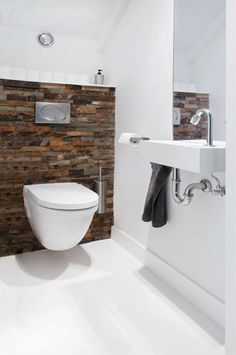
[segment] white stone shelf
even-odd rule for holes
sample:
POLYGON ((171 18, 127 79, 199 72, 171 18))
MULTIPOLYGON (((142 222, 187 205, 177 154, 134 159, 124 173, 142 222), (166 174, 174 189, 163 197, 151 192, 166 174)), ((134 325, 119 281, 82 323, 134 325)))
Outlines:
POLYGON ((93 84, 90 76, 86 74, 68 73, 50 72, 44 71, 40 71, 28 69, 16 68, 4 67, 0 67, 0 79, 25 81, 47 83, 51 84, 74 85, 91 87, 114 88, 117 86, 113 85, 107 85, 109 84, 101 85, 93 84))

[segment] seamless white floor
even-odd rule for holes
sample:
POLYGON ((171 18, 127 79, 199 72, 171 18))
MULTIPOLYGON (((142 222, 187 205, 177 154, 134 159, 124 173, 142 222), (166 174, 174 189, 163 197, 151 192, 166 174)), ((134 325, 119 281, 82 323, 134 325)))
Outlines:
POLYGON ((109 240, 79 246, 68 252, 51 252, 47 251, 25 254, 15 257, 0 258, 0 355, 7 355, 168 355, 213 355, 224 354, 224 347, 221 345, 175 305, 169 299, 155 284, 153 275, 114 242, 109 240))

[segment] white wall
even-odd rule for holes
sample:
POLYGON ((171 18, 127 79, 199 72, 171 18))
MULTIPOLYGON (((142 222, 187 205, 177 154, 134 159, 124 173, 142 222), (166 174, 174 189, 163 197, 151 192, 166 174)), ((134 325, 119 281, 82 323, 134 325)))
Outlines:
MULTIPOLYGON (((175 204, 171 197, 171 188, 169 188, 169 223, 163 228, 158 231, 152 228, 149 229, 148 248, 158 256, 205 290, 223 302, 225 298, 224 280, 225 266, 225 222, 225 209, 224 198, 211 196, 199 191, 195 192, 193 202, 188 206, 184 207, 175 204)), ((202 177, 198 175, 185 172, 181 172, 181 178, 183 186, 187 186, 188 183, 200 181, 202 177)))
POLYGON ((93 82, 93 77, 99 67, 103 67, 103 56, 97 52, 97 42, 94 40, 84 39, 74 36, 75 37, 56 34, 56 40, 55 45, 49 48, 44 48, 39 45, 36 40, 37 31, 36 32, 0 27, 0 47, 1 51, 0 60, 0 67, 4 67, 30 69, 40 71, 57 72, 68 73, 87 74, 90 78, 90 82, 93 82))
POLYGON ((214 119, 214 139, 221 140, 225 140, 225 76, 226 66, 225 62, 226 44, 226 37, 225 28, 222 29, 207 45, 192 63, 192 67, 191 80, 197 85, 199 92, 210 92, 210 108, 212 111, 214 119))
MULTIPOLYGON (((105 55, 105 65, 108 76, 108 80, 117 84, 116 129, 116 140, 123 131, 132 131, 155 138, 172 138, 172 124, 171 120, 172 110, 172 56, 173 50, 172 45, 173 27, 173 0, 150 0, 147 6, 143 6, 143 0, 133 0, 130 5, 117 30, 105 55)), ((145 196, 150 175, 150 168, 148 163, 141 159, 137 150, 117 144, 116 149, 115 176, 115 225, 143 243, 147 245, 149 225, 141 222, 141 215, 145 196)))
POLYGON ((235 121, 236 113, 235 97, 236 89, 236 73, 235 69, 236 57, 236 24, 235 20, 236 6, 235 0, 227 0, 227 59, 226 106, 227 125, 226 127, 227 149, 227 185, 226 214, 226 298, 226 355, 236 355, 236 271, 236 232, 235 213, 236 191, 236 166, 235 162, 236 150, 236 119, 235 121))
MULTIPOLYGON (((62 73, 54 76, 60 78, 60 82, 67 82, 78 83, 79 75, 87 75, 90 83, 94 83, 94 76, 98 68, 103 68, 103 50, 111 38, 130 1, 131 0, 88 0, 62 0, 54 1, 42 0, 38 2, 27 0, 0 0, 0 77, 5 78, 25 80, 58 81, 51 78, 52 73, 62 73), (36 41, 37 34, 43 31, 48 31, 53 33, 55 37, 55 46, 48 48, 42 48, 36 41), (65 78, 67 73, 75 75, 67 75, 69 79, 65 78)), ((89 82, 84 77, 83 83, 89 82)))
MULTIPOLYGON (((153 253, 208 292, 223 301, 224 295, 224 198, 205 195, 201 192, 197 192, 192 205, 185 207, 177 206, 170 197, 168 198, 169 222, 166 227, 159 229, 154 229, 147 223, 143 223, 141 219, 143 208, 151 172, 149 163, 143 160, 139 153, 139 149, 117 144, 116 149, 115 184, 115 226, 149 249, 153 253)), ((141 0, 133 0, 114 37, 105 58, 106 67, 111 81, 118 85, 117 94, 116 131, 117 137, 124 131, 136 132, 157 139, 170 139, 172 135, 172 104, 173 6, 173 0, 157 0, 149 1, 148 6, 144 7, 141 0)), ((183 185, 200 180, 201 176, 183 172, 183 185)))
POLYGON ((175 51, 174 54, 174 83, 190 84, 193 82, 194 84, 194 81, 192 81, 192 65, 189 64, 188 59, 184 53, 177 51, 175 51))

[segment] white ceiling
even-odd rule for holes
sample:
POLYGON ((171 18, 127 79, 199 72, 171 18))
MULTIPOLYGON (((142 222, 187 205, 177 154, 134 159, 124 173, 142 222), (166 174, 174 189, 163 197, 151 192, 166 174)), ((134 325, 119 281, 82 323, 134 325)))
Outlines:
POLYGON ((176 0, 175 5, 175 50, 182 53, 191 51, 190 50, 200 42, 204 42, 207 36, 209 37, 210 33, 213 37, 214 31, 218 31, 220 26, 224 26, 225 22, 225 16, 226 0, 176 0))
POLYGON ((118 21, 122 14, 122 9, 128 6, 130 0, 0 0, 0 25, 6 27, 39 32, 42 31, 50 31, 56 34, 60 34, 72 36, 78 36, 87 39, 97 39, 100 35, 104 36, 104 31, 109 28, 114 28, 114 22, 118 21))

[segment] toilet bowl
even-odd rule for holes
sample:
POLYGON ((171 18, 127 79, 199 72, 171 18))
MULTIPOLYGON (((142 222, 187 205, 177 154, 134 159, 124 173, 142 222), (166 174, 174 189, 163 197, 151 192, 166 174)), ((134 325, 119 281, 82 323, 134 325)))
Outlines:
POLYGON ((46 248, 52 250, 66 250, 74 247, 80 242, 86 233, 91 223, 95 212, 97 211, 99 198, 97 194, 80 184, 74 183, 49 183, 51 184, 29 185, 24 186, 23 192, 25 208, 28 219, 32 229, 41 244, 46 248))

